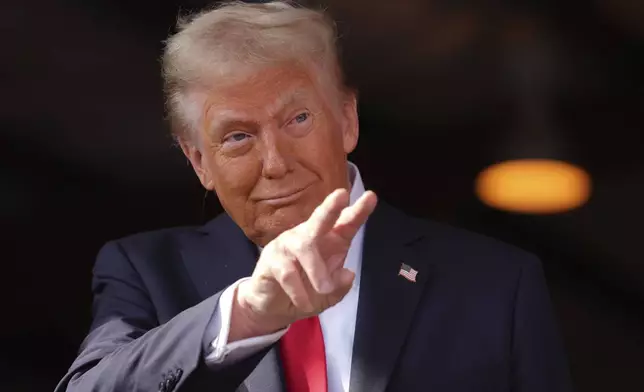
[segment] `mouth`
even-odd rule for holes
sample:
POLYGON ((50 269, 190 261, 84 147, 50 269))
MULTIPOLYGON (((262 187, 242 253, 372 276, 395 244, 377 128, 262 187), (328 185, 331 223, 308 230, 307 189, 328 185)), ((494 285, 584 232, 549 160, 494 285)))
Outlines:
POLYGON ((269 196, 270 197, 261 197, 256 199, 256 201, 273 206, 283 205, 292 203, 299 199, 302 195, 311 185, 306 185, 308 186, 291 191, 269 196))

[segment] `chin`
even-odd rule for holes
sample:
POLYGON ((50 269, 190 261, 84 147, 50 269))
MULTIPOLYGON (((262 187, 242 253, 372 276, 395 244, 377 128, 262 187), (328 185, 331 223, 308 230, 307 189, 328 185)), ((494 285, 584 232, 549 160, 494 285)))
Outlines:
POLYGON ((294 227, 305 221, 310 215, 315 207, 309 208, 296 204, 292 205, 286 206, 274 210, 269 213, 260 213, 254 223, 254 232, 257 234, 252 237, 258 237, 260 242, 263 242, 259 246, 263 246, 281 234, 281 233, 294 227))

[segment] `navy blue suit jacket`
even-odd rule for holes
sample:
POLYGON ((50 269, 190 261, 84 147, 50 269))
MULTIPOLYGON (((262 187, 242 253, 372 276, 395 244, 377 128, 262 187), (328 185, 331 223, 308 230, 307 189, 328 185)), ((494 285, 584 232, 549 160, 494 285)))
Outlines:
MULTIPOLYGON (((350 387, 351 392, 417 391, 446 392, 554 392, 571 390, 569 371, 538 258, 519 249, 476 234, 410 217, 381 202, 366 224, 350 387), (418 271, 417 281, 413 283, 397 275, 403 262, 418 271)), ((277 344, 236 364, 214 371, 204 365, 202 344, 205 328, 222 291, 237 279, 251 274, 257 257, 256 249, 227 215, 223 214, 203 227, 171 229, 141 234, 108 243, 100 252, 93 270, 94 316, 91 331, 83 343, 79 356, 58 386, 56 391, 228 391, 275 392, 283 390, 277 344)))

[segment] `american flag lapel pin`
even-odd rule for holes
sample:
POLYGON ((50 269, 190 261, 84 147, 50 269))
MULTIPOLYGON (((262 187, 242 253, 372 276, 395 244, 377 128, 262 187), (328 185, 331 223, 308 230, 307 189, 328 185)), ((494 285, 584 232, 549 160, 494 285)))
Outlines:
POLYGON ((416 282, 416 277, 418 273, 419 272, 410 266, 402 262, 398 275, 403 277, 412 282, 416 282))

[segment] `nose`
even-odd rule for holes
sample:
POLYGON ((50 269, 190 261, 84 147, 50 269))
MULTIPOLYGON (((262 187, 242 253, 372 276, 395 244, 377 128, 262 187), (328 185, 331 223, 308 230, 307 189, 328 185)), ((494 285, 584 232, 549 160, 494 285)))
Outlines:
POLYGON ((262 141, 263 147, 263 159, 262 174, 265 178, 272 179, 282 178, 283 177, 292 170, 290 162, 289 149, 288 141, 284 136, 280 136, 279 133, 272 130, 268 130, 263 133, 262 141))

